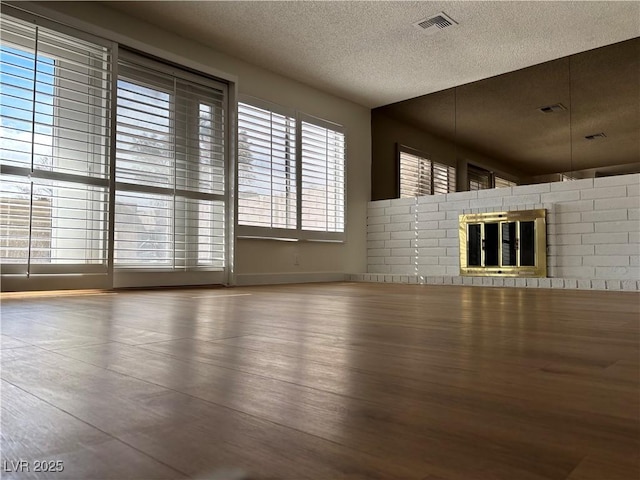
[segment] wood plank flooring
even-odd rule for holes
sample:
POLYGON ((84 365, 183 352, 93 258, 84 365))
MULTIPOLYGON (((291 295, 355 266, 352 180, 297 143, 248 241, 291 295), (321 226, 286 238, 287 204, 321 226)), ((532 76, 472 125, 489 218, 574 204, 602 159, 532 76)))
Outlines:
POLYGON ((336 283, 234 288, 68 293, 64 295, 4 295, 1 306, 1 478, 82 479, 405 479, 428 480, 635 480, 640 478, 640 300, 637 293, 439 286, 336 283), (34 472, 36 461, 62 461, 63 472, 34 472))

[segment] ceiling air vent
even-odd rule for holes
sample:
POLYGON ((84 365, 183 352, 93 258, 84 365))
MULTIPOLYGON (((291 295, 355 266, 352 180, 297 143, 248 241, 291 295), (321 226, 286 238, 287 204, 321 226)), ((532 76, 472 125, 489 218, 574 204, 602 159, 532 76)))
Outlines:
POLYGON ((595 140, 599 139, 606 138, 606 136, 604 132, 600 132, 600 133, 593 134, 585 136, 584 138, 587 140, 595 140))
POLYGON ((563 111, 566 111, 567 109, 563 104, 559 103, 555 104, 541 107, 538 110, 543 113, 547 114, 551 113, 555 113, 563 111))
POLYGON ((413 24, 417 28, 427 33, 431 34, 443 29, 457 25, 457 22, 443 12, 430 17, 425 18, 413 24))

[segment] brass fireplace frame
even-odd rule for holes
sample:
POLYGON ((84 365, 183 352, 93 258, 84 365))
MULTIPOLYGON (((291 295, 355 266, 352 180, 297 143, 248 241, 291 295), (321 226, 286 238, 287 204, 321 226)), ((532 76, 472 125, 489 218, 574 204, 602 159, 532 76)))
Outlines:
POLYGON ((468 214, 459 215, 460 265, 460 275, 465 276, 527 277, 547 277, 546 220, 546 209, 529 210, 468 214), (497 234, 497 265, 485 266, 486 260, 486 251, 485 247, 486 235, 485 224, 499 224, 496 228, 497 234), (501 265, 504 259, 503 224, 512 224, 516 236, 513 250, 515 259, 515 265, 501 265), (533 251, 527 249, 527 254, 533 257, 533 265, 521 265, 521 260, 523 256, 520 239, 522 222, 527 222, 528 227, 533 226, 533 251), (474 230, 479 231, 481 240, 480 265, 469 265, 470 250, 469 225, 481 225, 474 230))

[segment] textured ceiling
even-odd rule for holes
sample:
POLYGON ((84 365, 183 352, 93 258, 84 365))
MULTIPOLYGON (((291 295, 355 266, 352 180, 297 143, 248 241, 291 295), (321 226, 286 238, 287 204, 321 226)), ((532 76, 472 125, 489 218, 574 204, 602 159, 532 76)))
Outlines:
POLYGON ((368 107, 375 107, 442 90, 635 37, 640 35, 640 2, 536 2, 477 2, 459 1, 439 2, 273 1, 251 2, 128 1, 124 2, 102 2, 113 8, 252 63, 368 107), (442 11, 460 24, 429 36, 411 25, 415 22, 442 11))

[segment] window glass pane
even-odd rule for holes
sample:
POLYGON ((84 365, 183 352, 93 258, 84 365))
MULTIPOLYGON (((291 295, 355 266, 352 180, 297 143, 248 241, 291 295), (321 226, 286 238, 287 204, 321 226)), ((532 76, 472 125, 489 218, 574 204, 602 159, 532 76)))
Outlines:
POLYGON ((486 223, 484 226, 484 242, 485 262, 485 266, 499 266, 499 236, 498 223, 486 223))
POLYGON ((238 107, 239 111, 238 166, 238 224, 243 225, 295 229, 297 220, 296 155, 295 145, 296 139, 296 131, 295 118, 246 104, 240 103, 238 107))
POLYGON ((302 216, 302 230, 333 232, 344 232, 344 173, 345 151, 344 134, 336 131, 306 122, 301 122, 301 140, 302 190, 301 194, 302 202, 301 216, 302 216))
POLYGON ((504 223, 501 223, 502 247, 501 266, 516 266, 517 262, 516 258, 517 252, 516 222, 508 222, 504 223))
POLYGON ((523 266, 535 266, 535 221, 522 221, 520 224, 520 264, 523 266))

